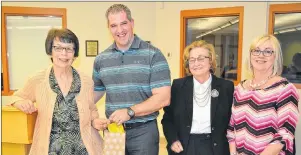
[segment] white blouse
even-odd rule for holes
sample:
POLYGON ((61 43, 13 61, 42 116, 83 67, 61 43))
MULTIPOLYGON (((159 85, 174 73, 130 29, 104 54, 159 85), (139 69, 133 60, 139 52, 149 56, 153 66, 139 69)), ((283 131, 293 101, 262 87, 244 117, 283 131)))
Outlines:
POLYGON ((194 134, 211 133, 210 113, 211 103, 211 85, 212 77, 210 73, 210 76, 207 81, 206 81, 202 84, 198 82, 194 77, 193 80, 194 85, 193 106, 193 115, 191 131, 192 132, 189 133, 194 134))

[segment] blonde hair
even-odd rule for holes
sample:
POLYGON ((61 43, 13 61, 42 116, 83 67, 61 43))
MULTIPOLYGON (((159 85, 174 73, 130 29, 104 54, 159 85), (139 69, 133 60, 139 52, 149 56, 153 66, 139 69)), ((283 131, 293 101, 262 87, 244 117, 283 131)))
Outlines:
POLYGON ((188 60, 190 56, 190 51, 195 48, 199 47, 200 48, 204 48, 208 50, 209 52, 209 58, 212 72, 214 73, 216 69, 216 54, 214 48, 212 44, 208 43, 204 40, 198 40, 200 41, 196 41, 187 46, 184 50, 184 67, 186 75, 191 75, 189 68, 188 60))
POLYGON ((249 53, 246 58, 246 68, 248 72, 251 76, 254 76, 254 74, 252 66, 250 56, 251 58, 251 51, 257 47, 261 45, 267 41, 270 41, 272 45, 275 56, 275 59, 273 65, 273 69, 272 76, 278 75, 279 76, 281 75, 283 68, 283 59, 281 47, 279 40, 273 35, 265 35, 255 38, 252 42, 249 51, 249 53))
POLYGON ((127 17, 128 20, 131 21, 132 21, 131 11, 130 10, 126 5, 120 4, 115 4, 111 6, 107 9, 107 10, 105 15, 107 19, 107 23, 109 23, 109 19, 108 18, 109 14, 113 14, 118 13, 124 11, 126 13, 127 17))

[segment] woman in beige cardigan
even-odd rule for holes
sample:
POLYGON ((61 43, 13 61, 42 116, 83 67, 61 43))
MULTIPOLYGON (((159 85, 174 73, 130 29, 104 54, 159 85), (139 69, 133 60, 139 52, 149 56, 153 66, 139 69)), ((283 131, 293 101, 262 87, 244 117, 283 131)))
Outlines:
POLYGON ((29 155, 58 155, 102 155, 102 139, 97 130, 102 130, 107 127, 109 121, 105 119, 99 119, 97 109, 94 103, 93 90, 93 82, 91 78, 84 75, 71 66, 72 63, 79 53, 79 44, 78 39, 74 33, 67 29, 51 29, 48 34, 45 45, 46 47, 46 52, 51 58, 53 65, 49 68, 34 75, 28 80, 23 88, 18 90, 13 96, 12 105, 24 112, 30 114, 37 111, 38 113, 34 131, 33 141, 29 155), (36 105, 32 104, 36 101, 36 105))

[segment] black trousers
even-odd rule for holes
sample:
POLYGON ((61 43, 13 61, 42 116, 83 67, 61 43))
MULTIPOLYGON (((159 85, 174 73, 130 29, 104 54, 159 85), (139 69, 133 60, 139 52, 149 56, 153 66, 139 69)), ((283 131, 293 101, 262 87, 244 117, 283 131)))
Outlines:
POLYGON ((190 134, 190 136, 188 144, 187 151, 186 155, 213 155, 212 144, 211 138, 211 134, 190 134))

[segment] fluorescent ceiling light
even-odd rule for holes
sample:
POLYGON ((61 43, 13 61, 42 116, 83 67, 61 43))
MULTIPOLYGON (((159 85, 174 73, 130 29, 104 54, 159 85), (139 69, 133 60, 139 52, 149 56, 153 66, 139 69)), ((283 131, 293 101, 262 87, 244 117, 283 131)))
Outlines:
POLYGON ((206 32, 198 36, 196 36, 196 40, 197 39, 206 35, 210 33, 206 32))
POLYGON ((213 31, 213 32, 217 31, 221 29, 219 26, 218 28, 217 28, 211 31, 213 31))
POLYGON ((201 37, 209 34, 213 32, 212 30, 207 32, 206 32, 196 37, 197 39, 201 37))
POLYGON ((284 33, 296 31, 296 29, 292 28, 290 29, 280 30, 279 33, 284 33))
POLYGON ((235 19, 235 20, 227 22, 226 24, 218 27, 214 29, 204 33, 198 36, 196 36, 196 40, 197 39, 201 37, 211 33, 222 29, 230 26, 240 21, 238 20, 240 19, 235 19))
POLYGON ((236 20, 231 21, 231 24, 234 24, 239 22, 239 19, 234 19, 236 20))
POLYGON ((19 26, 15 28, 22 30, 25 29, 46 29, 57 28, 61 28, 61 26, 19 26))
POLYGON ((225 28, 231 25, 232 24, 228 23, 226 24, 221 26, 221 28, 225 28))

